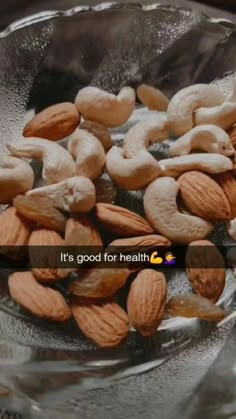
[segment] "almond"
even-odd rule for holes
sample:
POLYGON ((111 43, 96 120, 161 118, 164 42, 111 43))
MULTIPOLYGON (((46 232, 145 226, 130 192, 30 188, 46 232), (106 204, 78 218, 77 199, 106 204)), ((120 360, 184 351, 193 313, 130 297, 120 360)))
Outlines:
MULTIPOLYGON (((83 248, 86 246, 103 246, 102 240, 100 234, 98 230, 95 226, 92 220, 89 216, 85 215, 75 215, 69 219, 66 224, 65 239, 65 246, 83 246, 83 248)), ((76 268, 63 268, 58 270, 58 274, 61 279, 65 278, 72 272, 76 271, 76 268)))
POLYGON ((56 141, 60 140, 72 134, 80 123, 80 116, 75 106, 72 103, 67 102, 61 103, 48 107, 36 115, 25 127, 23 133, 24 137, 35 137, 44 138, 49 140, 56 141))
POLYGON ((78 298, 72 303, 71 308, 72 312, 77 323, 82 332, 93 342, 100 347, 109 348, 118 346, 127 338, 129 331, 129 321, 126 312, 116 303, 112 301, 102 300, 94 300, 86 298, 78 298))
POLYGON ((128 238, 120 239, 115 240, 110 243, 109 246, 113 247, 127 247, 127 252, 129 248, 138 247, 138 248, 145 247, 162 247, 162 246, 166 247, 170 247, 171 245, 171 241, 165 237, 160 235, 148 235, 144 236, 141 236, 128 238))
POLYGON ((217 302, 224 289, 226 277, 226 271, 223 257, 220 252, 214 244, 207 240, 199 240, 191 243, 188 248, 186 255, 186 259, 187 275, 195 292, 203 297, 207 298, 214 303, 217 302), (207 249, 208 245, 212 248, 208 251, 207 249))
POLYGON ((34 223, 23 216, 17 213, 17 211, 14 207, 10 207, 3 211, 0 215, 0 253, 13 259, 21 259, 23 255, 27 252, 27 248, 23 246, 27 246, 30 235, 34 227, 34 223))
POLYGON ((56 231, 64 233, 67 219, 58 209, 53 207, 49 201, 43 196, 37 197, 37 198, 25 195, 19 195, 14 198, 13 203, 14 206, 17 210, 17 212, 30 219, 48 228, 50 228, 56 231))
POLYGON ((222 221, 231 219, 231 213, 230 206, 225 194, 219 185, 211 178, 207 175, 199 171, 190 171, 183 174, 178 178, 178 182, 180 185, 180 191, 183 202, 192 213, 206 220, 213 221, 222 221))
POLYGON ((236 125, 232 127, 228 132, 228 133, 230 137, 231 142, 234 147, 236 146, 236 125))
POLYGON ((58 233, 52 230, 47 229, 43 228, 38 228, 32 232, 29 241, 29 255, 33 274, 39 282, 46 283, 54 281, 60 279, 57 268, 60 258, 60 247, 64 246, 65 242, 58 233), (40 248, 41 246, 46 247, 44 248, 40 248))
POLYGON ((231 172, 234 176, 236 173, 236 160, 234 156, 233 163, 233 167, 231 172))
POLYGON ((102 268, 100 269, 91 269, 86 272, 82 275, 78 281, 72 282, 70 289, 70 293, 74 295, 79 296, 94 298, 106 298, 110 297, 116 293, 116 291, 125 285, 131 271, 128 269, 123 269, 102 268))
MULTIPOLYGON (((171 242, 166 237, 159 235, 149 235, 145 236, 141 236, 121 239, 113 240, 106 249, 105 252, 115 255, 116 254, 123 254, 136 255, 142 253, 147 252, 154 248, 156 250, 171 247, 171 242)), ((130 265, 129 269, 140 270, 136 269, 130 265)), ((140 269, 142 268, 143 264, 140 264, 140 269)))
POLYGON ((156 333, 156 331, 163 317, 166 303, 167 293, 167 286, 165 276, 160 272, 149 269, 145 269, 140 272, 132 283, 128 297, 127 304, 128 315, 130 322, 135 328, 138 331, 144 336, 150 336, 156 333))
POLYGON ((74 216, 70 218, 67 222, 66 226, 65 237, 66 245, 75 246, 88 246, 92 245, 97 246, 103 246, 102 240, 100 234, 98 230, 95 226, 92 220, 89 216, 85 215, 80 215, 78 216, 74 216))
POLYGON ((47 319, 59 322, 63 322, 70 319, 71 315, 71 312, 63 296, 57 291, 50 288, 44 287, 42 285, 38 284, 32 273, 28 271, 29 272, 16 272, 9 276, 9 289, 11 297, 19 304, 36 316, 47 319))
POLYGON ((96 216, 101 225, 109 231, 113 232, 118 235, 123 236, 132 236, 145 235, 152 234, 154 230, 150 225, 144 218, 133 212, 125 208, 118 206, 110 204, 104 203, 97 203, 95 207, 96 216))
POLYGON ((236 217, 236 181, 232 174, 230 172, 226 172, 215 176, 215 179, 218 183, 224 192, 226 196, 230 206, 231 210, 231 217, 232 219, 236 217))

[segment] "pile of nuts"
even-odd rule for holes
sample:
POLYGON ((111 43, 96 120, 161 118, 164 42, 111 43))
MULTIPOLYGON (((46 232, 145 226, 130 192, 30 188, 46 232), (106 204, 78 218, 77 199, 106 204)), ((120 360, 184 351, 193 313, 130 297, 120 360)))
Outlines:
MULTIPOLYGON (((234 160, 236 137, 236 83, 234 80, 232 92, 226 97, 216 85, 200 84, 191 86, 181 90, 170 100, 156 88, 145 85, 138 86, 137 93, 139 101, 150 110, 150 116, 130 128, 125 136, 122 147, 113 145, 110 129, 124 124, 131 116, 135 109, 136 93, 131 87, 123 87, 117 96, 94 87, 88 86, 79 91, 74 103, 62 103, 49 107, 38 114, 25 126, 22 139, 15 143, 7 145, 7 152, 0 157, 0 204, 9 204, 8 208, 0 215, 0 252, 13 259, 21 259, 26 251, 33 267, 32 246, 122 246, 153 247, 154 251, 160 246, 170 247, 173 243, 191 246, 212 246, 220 259, 221 255, 216 246, 207 239, 217 222, 225 222, 230 236, 236 240, 236 185, 234 160), (95 183, 105 171, 119 188, 132 191, 144 189, 143 203, 145 218, 125 208, 106 202, 97 201, 95 183), (157 161, 148 150, 149 145, 164 141, 168 143, 170 158, 157 161), (34 171, 25 159, 36 159, 42 161, 42 186, 34 188, 34 171), (110 243, 103 243, 101 229, 118 236, 110 243), (66 149, 58 141, 68 137, 66 149)), ((102 347, 114 347, 119 345, 127 338, 131 325, 145 337, 155 334, 164 316, 196 317, 206 320, 218 321, 226 316, 225 312, 215 304, 224 290, 226 275, 225 267, 214 269, 195 268, 191 260, 186 259, 186 272, 195 294, 174 296, 167 301, 167 282, 163 272, 152 269, 112 268, 81 270, 82 276, 70 282, 67 299, 52 285, 69 277, 73 269, 51 269, 45 260, 45 267, 12 273, 9 277, 9 291, 14 300, 36 316, 58 322, 66 322, 73 316, 81 331, 95 344, 102 347), (125 311, 116 301, 120 291, 126 284, 130 284, 125 311)))

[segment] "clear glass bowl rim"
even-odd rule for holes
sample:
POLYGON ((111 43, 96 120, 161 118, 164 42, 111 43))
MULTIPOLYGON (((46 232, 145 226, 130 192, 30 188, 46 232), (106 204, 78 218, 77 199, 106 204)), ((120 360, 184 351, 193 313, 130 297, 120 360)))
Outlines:
MULTIPOLYGON (((0 39, 8 36, 12 34, 12 33, 25 27, 33 25, 46 20, 55 19, 53 18, 69 17, 86 12, 99 12, 107 10, 124 9, 140 9, 144 11, 147 10, 155 10, 161 7, 162 9, 169 10, 179 10, 188 12, 193 8, 169 4, 169 5, 158 2, 143 4, 134 2, 120 3, 118 0, 113 2, 107 2, 99 3, 93 6, 88 4, 80 5, 74 7, 63 11, 59 9, 47 10, 39 12, 21 19, 17 20, 13 22, 9 25, 2 31, 0 31, 0 39)), ((219 18, 212 18, 206 15, 205 16, 208 20, 215 23, 228 23, 234 26, 233 22, 227 19, 219 18)), ((205 14, 201 12, 201 14, 205 14)))

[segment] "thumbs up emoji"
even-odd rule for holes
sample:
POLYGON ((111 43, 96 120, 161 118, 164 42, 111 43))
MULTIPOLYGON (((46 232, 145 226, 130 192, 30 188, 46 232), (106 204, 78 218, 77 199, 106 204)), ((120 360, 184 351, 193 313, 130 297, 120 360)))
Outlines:
POLYGON ((161 264, 163 263, 163 259, 162 258, 158 256, 158 252, 156 251, 154 251, 151 255, 150 259, 150 263, 153 264, 161 264))

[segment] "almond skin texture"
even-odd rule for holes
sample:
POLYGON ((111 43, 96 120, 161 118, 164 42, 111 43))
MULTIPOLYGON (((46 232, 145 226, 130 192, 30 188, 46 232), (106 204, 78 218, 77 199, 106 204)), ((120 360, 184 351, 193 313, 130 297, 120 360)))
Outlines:
POLYGON ((233 167, 231 172, 234 177, 236 174, 236 160, 234 156, 233 163, 233 167))
POLYGON ((32 273, 28 271, 29 272, 16 272, 10 275, 8 284, 11 297, 19 304, 36 316, 46 319, 58 322, 63 322, 69 320, 71 316, 71 312, 63 296, 57 291, 50 288, 43 287, 42 285, 38 284, 32 273))
POLYGON ((166 247, 170 247, 171 245, 171 241, 165 237, 160 235, 149 235, 145 236, 141 236, 128 238, 120 239, 115 240, 109 244, 109 246, 126 247, 127 245, 127 251, 129 248, 142 247, 162 247, 162 246, 166 247))
POLYGON ((44 228, 39 228, 32 232, 29 241, 29 255, 33 274, 38 281, 42 283, 47 283, 51 282, 56 281, 61 278, 58 275, 58 270, 55 266, 57 265, 58 253, 59 255, 61 249, 57 250, 57 246, 64 246, 65 242, 59 234, 55 231, 44 228), (42 254, 37 246, 47 246, 51 248, 42 249, 42 254), (45 268, 41 268, 41 265, 45 265, 45 268), (36 249, 33 248, 37 245, 36 249), (50 265, 52 266, 50 269, 50 265), (37 267, 40 266, 40 268, 37 267))
POLYGON ((178 182, 180 185, 180 193, 185 206, 194 214, 206 220, 215 222, 229 220, 231 219, 231 211, 230 206, 225 194, 219 185, 214 180, 204 173, 197 171, 190 171, 183 174, 178 178, 178 182))
POLYGON ((17 213, 17 211, 14 207, 10 207, 3 211, 0 215, 0 244, 1 248, 0 253, 5 255, 13 259, 21 259, 27 250, 27 248, 23 248, 23 246, 27 246, 30 235, 34 227, 34 223, 23 216, 17 213), (16 246, 16 249, 13 248, 16 246))
MULTIPOLYGON (((66 225, 65 238, 65 246, 103 246, 102 240, 100 234, 98 230, 95 226, 91 218, 87 215, 74 215, 73 217, 69 218, 66 225)), ((68 276, 72 272, 78 270, 74 268, 68 268, 66 269, 59 269, 58 272, 59 277, 62 279, 68 276)))
POLYGON ((187 275, 194 291, 199 295, 208 299, 213 303, 217 302, 224 289, 226 277, 226 271, 223 257, 215 245, 211 242, 207 240, 198 240, 200 241, 195 241, 190 244, 186 254, 186 259, 187 275), (211 246, 211 248, 208 252, 206 246, 211 246))
POLYGON ((155 334, 164 314, 167 295, 167 286, 165 276, 160 272, 149 269, 145 269, 140 272, 132 283, 128 297, 127 304, 128 315, 130 322, 139 333, 146 337, 151 336, 155 334))
POLYGON ((75 106, 72 103, 66 102, 51 106, 45 109, 36 115, 25 127, 23 133, 24 137, 33 137, 44 138, 49 140, 56 141, 60 140, 72 134, 80 123, 80 115, 75 106))
POLYGON ((235 179, 230 172, 226 172, 215 176, 215 179, 218 183, 224 192, 228 200, 231 210, 231 217, 233 220, 236 216, 236 181, 235 179))
POLYGON ((129 321, 126 312, 116 303, 112 301, 100 300, 93 300, 85 298, 78 298, 72 302, 71 309, 76 322, 83 333, 95 344, 100 347, 106 348, 117 347, 127 338, 129 331, 129 321))
POLYGON ((133 212, 125 208, 118 206, 110 204, 102 203, 97 203, 95 207, 96 216, 101 225, 109 231, 121 236, 128 237, 126 236, 134 237, 140 235, 147 235, 152 234, 154 230, 150 225, 144 218, 133 212))
POLYGON ((148 235, 146 236, 142 236, 120 239, 118 239, 111 242, 105 250, 107 252, 110 254, 121 254, 119 253, 126 254, 137 254, 137 252, 146 252, 154 248, 156 250, 170 247, 172 242, 165 237, 160 235, 148 235))
POLYGON ((92 220, 89 216, 85 215, 77 215, 79 216, 74 216, 70 218, 67 222, 66 226, 65 237, 66 245, 77 246, 84 246, 88 245, 101 246, 103 245, 101 237, 99 232, 92 220))
POLYGON ((45 197, 37 197, 37 198, 24 195, 18 195, 13 199, 13 204, 17 211, 19 213, 31 220, 36 222, 46 227, 46 228, 50 228, 56 231, 64 233, 66 225, 67 219, 58 209, 53 207, 48 201, 45 197))

